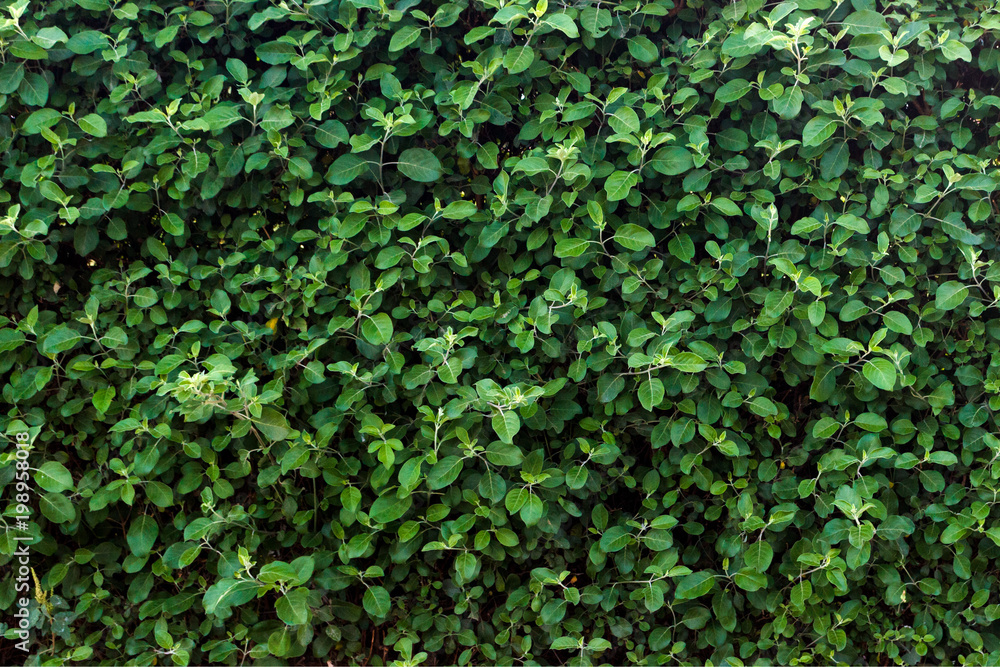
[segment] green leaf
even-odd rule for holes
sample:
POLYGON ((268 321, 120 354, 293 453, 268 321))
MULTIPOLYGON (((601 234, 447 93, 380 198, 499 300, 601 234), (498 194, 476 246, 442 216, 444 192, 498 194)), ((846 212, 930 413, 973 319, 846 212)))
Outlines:
POLYGON ((803 146, 818 146, 832 136, 839 126, 839 122, 835 119, 824 116, 817 116, 809 121, 805 126, 803 130, 803 146))
POLYGON ((571 39, 575 39, 579 38, 579 31, 573 20, 568 13, 558 13, 556 14, 549 14, 543 17, 542 23, 558 30, 571 39))
POLYGON ((773 548, 765 541, 758 541, 748 547, 744 555, 744 563, 749 567, 759 573, 765 572, 770 565, 773 558, 773 548))
POLYGON ((464 459, 453 455, 445 457, 440 460, 432 467, 427 476, 426 481, 428 488, 432 490, 438 490, 446 487, 453 483, 458 477, 464 466, 464 459))
POLYGON ((517 413, 512 410, 508 410, 502 413, 495 413, 491 420, 492 427, 501 441, 508 444, 512 443, 514 437, 520 430, 521 423, 517 413))
POLYGON ((242 605, 254 599, 260 586, 257 582, 249 580, 221 579, 207 589, 202 600, 206 613, 227 619, 231 614, 230 607, 242 605))
POLYGON ((693 353, 687 352, 683 352, 669 357, 668 365, 684 373, 699 373, 707 368, 708 365, 703 358, 693 353))
POLYGON ((262 409, 260 417, 252 419, 253 426, 262 432, 269 440, 274 441, 284 440, 290 435, 291 431, 285 418, 274 408, 265 406, 262 409))
POLYGON ((586 468, 582 466, 575 466, 566 473, 566 483, 568 488, 576 490, 585 487, 589 474, 586 468))
POLYGON ((972 54, 970 49, 960 41, 952 39, 947 41, 941 45, 941 52, 948 61, 961 60, 968 62, 972 62, 972 54))
POLYGON ((897 374, 895 366, 891 361, 882 358, 867 360, 863 368, 863 375, 874 385, 880 389, 887 391, 892 391, 895 386, 897 374))
POLYGON ((628 51, 634 58, 644 63, 654 63, 659 57, 659 51, 652 41, 648 38, 642 35, 638 35, 628 40, 628 51))
POLYGON ((934 307, 939 310, 947 311, 953 310, 961 305, 969 294, 969 288, 963 284, 956 281, 948 281, 938 286, 936 291, 934 307))
POLYGON ((412 25, 405 25, 398 28, 391 38, 388 49, 389 52, 393 52, 400 51, 414 42, 419 38, 421 31, 419 27, 412 25))
POLYGON ((627 249, 634 251, 640 251, 652 246, 655 244, 655 239, 652 233, 636 224, 631 223, 627 223, 618 228, 615 233, 614 238, 615 242, 627 249))
POLYGON ((378 346, 386 345, 392 340, 393 334, 393 322, 389 315, 385 313, 378 313, 363 321, 361 328, 361 332, 364 338, 368 343, 378 346))
POLYGON ((116 393, 116 389, 112 386, 106 386, 95 392, 92 398, 92 402, 95 408, 101 413, 107 412, 116 393))
POLYGON ((39 348, 43 354, 58 354, 73 349, 82 337, 79 333, 65 326, 59 326, 48 333, 43 340, 39 348))
POLYGON ((308 603, 309 591, 305 588, 300 587, 293 589, 280 597, 276 603, 276 612, 279 618, 285 623, 290 626, 303 625, 308 622, 310 615, 308 603))
POLYGON ((326 181, 333 185, 347 185, 356 179, 367 171, 369 167, 368 163, 357 155, 348 153, 341 156, 334 161, 330 166, 325 176, 326 181))
POLYGON ((106 46, 108 42, 108 38, 100 32, 95 30, 82 30, 73 34, 67 42, 66 46, 69 50, 78 55, 86 55, 106 46))
POLYGON ((785 89, 781 95, 770 102, 771 109, 783 120, 789 120, 797 117, 801 110, 802 104, 804 100, 804 95, 800 87, 796 85, 785 89))
POLYGON ((854 421, 860 427, 870 432, 880 432, 885 430, 888 426, 887 421, 881 416, 870 412, 866 412, 857 416, 854 421))
POLYGON ((646 410, 651 410, 663 400, 665 393, 664 387, 661 381, 657 378, 648 378, 641 382, 639 386, 638 397, 641 404, 646 410))
POLYGON ((670 176, 677 175, 690 171, 693 167, 693 157, 690 151, 685 148, 678 146, 669 146, 660 149, 656 152, 648 163, 653 169, 662 174, 670 176))
POLYGON ((897 333, 909 336, 913 333, 913 328, 909 319, 904 313, 897 311, 890 311, 883 314, 883 321, 888 329, 897 333))
POLYGON ((49 96, 49 86, 46 80, 40 73, 34 72, 29 72, 24 77, 18 87, 18 93, 23 103, 28 106, 39 107, 45 106, 49 96))
POLYGON ((632 188, 638 184, 639 178, 638 174, 634 172, 616 171, 607 178, 605 183, 605 187, 609 201, 618 201, 626 198, 630 192, 632 188))
POLYGON ((371 586, 366 591, 363 597, 363 606, 366 612, 372 616, 379 618, 386 617, 391 609, 391 601, 390 596, 387 590, 381 586, 371 586))
POLYGON ((705 572, 696 572, 686 576, 677 583, 675 594, 676 600, 686 600, 695 599, 709 593, 715 585, 715 578, 711 573, 705 572))
MULTIPOLYGON (((0 69, 0 94, 9 94, 16 91, 24 78, 25 74, 25 68, 23 63, 19 61, 14 61, 5 63, 0 69)), ((56 115, 62 117, 57 111, 56 115)))
POLYGON ((738 78, 727 82, 718 88, 715 95, 715 100, 720 103, 727 104, 737 101, 748 93, 753 87, 751 83, 744 79, 738 78))
POLYGON ((62 463, 55 461, 48 461, 39 466, 34 475, 35 483, 44 490, 56 493, 72 489, 73 487, 73 478, 70 472, 62 463))
POLYGON ((410 508, 413 502, 412 497, 408 495, 401 498, 397 496, 395 492, 390 492, 381 496, 374 501, 369 512, 370 517, 375 521, 382 524, 387 524, 397 520, 403 516, 410 508))
POLYGON ((428 150, 420 148, 409 148, 400 154, 397 166, 400 172, 409 179, 420 182, 432 182, 441 178, 443 172, 441 164, 437 157, 428 150))
POLYGON ((173 213, 167 213, 160 217, 160 223, 165 232, 174 236, 179 236, 183 235, 185 228, 184 222, 180 217, 173 213))
POLYGON ((50 492, 43 495, 39 502, 39 508, 43 516, 54 523, 60 524, 69 522, 74 520, 76 516, 76 511, 72 502, 65 496, 59 493, 50 492))
POLYGON ((540 520, 545 513, 543 501, 535 495, 529 492, 525 500, 524 504, 520 509, 519 515, 522 521, 528 526, 535 526, 540 520))
POLYGON ((107 124, 103 117, 95 113, 92 113, 85 116, 78 121, 80 128, 86 133, 99 138, 107 136, 107 124))
POLYGON ((600 548, 605 553, 614 553, 622 549, 629 544, 631 540, 631 536, 627 530, 620 526, 614 526, 605 531, 600 540, 600 548))
POLYGON ((479 494, 483 497, 489 499, 492 503, 497 504, 503 500, 506 494, 506 484, 503 478, 499 475, 491 471, 487 471, 480 479, 478 487, 479 494))
POLYGON ((534 61, 535 54, 532 48, 526 45, 514 47, 508 50, 504 56, 503 60, 503 64, 508 70, 509 74, 518 74, 528 69, 534 61))
POLYGON ((554 254, 557 258, 576 257, 581 255, 588 250, 592 242, 586 240, 575 238, 559 240, 556 244, 554 250, 554 254))
POLYGON ((133 555, 141 558, 149 555, 154 544, 159 534, 159 526, 155 519, 148 515, 141 515, 133 520, 129 529, 127 536, 127 543, 133 555))
POLYGON ((162 508, 170 507, 173 503, 173 492, 171 488, 162 482, 151 481, 144 486, 144 490, 148 499, 155 505, 162 508))
POLYGON ((872 34, 876 34, 881 31, 889 28, 886 20, 879 12, 868 9, 864 9, 852 13, 843 20, 842 25, 851 35, 872 34))

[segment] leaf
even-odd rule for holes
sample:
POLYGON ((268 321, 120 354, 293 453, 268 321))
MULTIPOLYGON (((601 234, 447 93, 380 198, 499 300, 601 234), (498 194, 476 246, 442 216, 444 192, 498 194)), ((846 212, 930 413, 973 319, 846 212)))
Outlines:
POLYGON ((649 166, 658 172, 662 174, 670 176, 677 175, 690 171, 693 167, 693 158, 691 152, 685 148, 678 146, 671 146, 658 149, 649 162, 649 166))
POLYGON ((507 488, 504 479, 499 475, 491 471, 487 471, 480 479, 478 487, 479 494, 483 497, 489 499, 492 503, 497 504, 501 502, 505 497, 507 488))
POLYGON ((387 590, 381 586, 371 586, 366 591, 363 597, 363 606, 366 612, 372 616, 378 618, 386 617, 391 609, 391 602, 389 594, 387 590))
POLYGON ((586 468, 582 466, 575 466, 566 473, 566 483, 568 488, 576 490, 585 487, 589 474, 586 468))
POLYGON ((640 251, 655 244, 655 239, 652 233, 636 224, 630 223, 626 223, 617 229, 614 236, 615 242, 629 250, 636 251, 640 251))
POLYGON ((614 553, 622 549, 629 544, 631 540, 631 536, 625 528, 618 526, 614 526, 605 531, 600 540, 600 548, 605 553, 614 553))
POLYGON ((535 55, 533 50, 530 46, 524 45, 514 47, 508 50, 504 56, 503 60, 503 64, 508 70, 509 74, 518 74, 528 69, 534 61, 535 55))
POLYGON ((807 580, 801 581, 793 587, 789 595, 791 603, 795 606, 801 608, 808 602, 812 595, 812 584, 807 580))
POLYGON ((308 603, 309 591, 304 587, 295 588, 281 596, 276 603, 276 612, 279 618, 285 623, 290 626, 303 625, 307 623, 310 615, 308 603))
POLYGON ((517 413, 512 410, 508 410, 502 413, 497 413, 492 417, 491 422, 493 428, 500 440, 504 443, 511 444, 514 438, 520 429, 521 423, 517 413))
POLYGON ((159 534, 159 526, 155 519, 148 515, 142 515, 133 520, 127 535, 127 543, 133 555, 141 558, 149 555, 152 548, 159 534))
POLYGON ((227 619, 231 614, 230 607, 242 605, 254 599, 260 586, 257 582, 249 580, 224 579, 219 580, 207 589, 203 597, 202 602, 206 613, 227 619))
POLYGON ((555 257, 559 258, 574 257, 580 256, 589 249, 592 242, 587 240, 574 238, 564 239, 557 242, 555 246, 554 253, 555 257))
POLYGON ((28 106, 39 107, 43 107, 47 103, 49 95, 49 86, 46 80, 40 73, 35 72, 31 72, 26 74, 18 87, 18 93, 23 103, 28 106))
POLYGON ((364 320, 361 326, 361 332, 365 340, 372 345, 379 346, 388 344, 392 339, 394 330, 392 320, 388 314, 384 313, 376 313, 376 314, 364 320))
POLYGON ((761 540, 749 546, 744 554, 744 563, 749 567, 759 573, 765 572, 770 565, 773 557, 773 548, 765 541, 761 540))
POLYGON ((544 515, 544 505, 541 499, 532 493, 528 492, 524 505, 520 509, 519 515, 522 521, 528 526, 533 526, 537 524, 544 515))
POLYGON ((375 500, 370 509, 369 514, 373 521, 383 524, 387 524, 397 520, 403 516, 410 508, 413 502, 412 497, 407 495, 399 499, 394 491, 381 496, 375 500))
POLYGON ((708 364, 699 356, 693 353, 687 352, 682 352, 669 358, 668 365, 684 373, 699 373, 707 368, 708 364))
POLYGON ((953 310, 961 305, 969 294, 969 288, 965 285, 956 281, 948 281, 938 286, 936 293, 934 307, 938 310, 946 311, 953 310))
POLYGON ((543 17, 542 22, 546 25, 550 26, 558 30, 571 39, 575 39, 579 38, 579 31, 575 23, 568 13, 558 13, 556 14, 549 14, 543 17))
POLYGON ((330 166, 325 176, 326 181, 333 185, 347 185, 363 174, 368 170, 368 163, 358 156, 353 154, 348 153, 341 156, 334 161, 330 166))
MULTIPOLYGON (((23 63, 19 61, 12 61, 4 64, 0 69, 0 94, 9 94, 16 91, 24 78, 25 74, 25 68, 23 63)), ((56 115, 62 117, 57 111, 56 115)))
POLYGON ((419 182, 433 182, 441 178, 443 172, 440 162, 436 156, 428 150, 420 148, 409 148, 400 154, 397 165, 400 172, 409 179, 419 182))
POLYGON ((803 146, 818 146, 832 136, 837 129, 839 122, 835 119, 824 116, 817 116, 809 121, 805 126, 803 130, 803 146))
POLYGON ((179 236, 183 235, 185 228, 183 220, 177 215, 173 213, 167 213, 161 217, 160 220, 161 227, 169 234, 175 236, 179 236))
POLYGON ((887 422, 882 416, 869 412, 859 414, 855 419, 853 423, 870 432, 880 432, 886 430, 888 426, 887 422))
POLYGON ((390 53, 402 50, 417 40, 421 33, 421 29, 413 25, 405 25, 398 28, 391 38, 388 49, 390 53))
POLYGON ((797 117, 801 110, 802 104, 804 100, 804 95, 800 87, 796 85, 785 89, 782 95, 770 101, 771 109, 783 120, 789 120, 797 117))
POLYGON ((965 222, 961 219, 960 215, 949 214, 941 221, 942 228, 952 239, 968 245, 978 245, 983 243, 983 237, 975 234, 968 228, 965 222))
POLYGON ((426 479, 427 487, 432 490, 438 490, 446 487, 453 483, 458 477, 464 466, 464 459, 453 455, 442 458, 434 465, 429 472, 426 479))
POLYGON ((102 388, 94 393, 92 399, 92 403, 97 410, 101 413, 107 412, 116 393, 115 387, 109 385, 102 388))
POLYGON ((972 52, 966 45, 959 41, 953 39, 947 41, 941 45, 941 52, 948 61, 961 60, 968 62, 972 62, 972 52))
POLYGON ((715 100, 720 103, 727 104, 737 101, 748 93, 753 87, 751 83, 744 79, 738 78, 727 82, 718 88, 715 95, 715 100))
POLYGON ((661 381, 657 378, 648 378, 641 382, 639 387, 638 396, 641 405, 647 410, 651 410, 663 400, 665 393, 664 387, 661 381))
MULTIPOLYGON (((326 148, 334 148, 343 143, 348 143, 350 138, 345 126, 342 122, 335 120, 328 120, 315 128, 315 139, 317 143, 326 148)), ((328 173, 327 180, 332 183, 328 173)), ((348 182, 352 179, 348 179, 348 182)))
POLYGON ((103 137, 107 136, 107 124, 103 117, 95 113, 92 113, 85 116, 78 121, 80 128, 85 132, 96 137, 103 137))
POLYGON ((686 600, 695 599, 704 595, 711 591, 715 584, 715 579, 713 575, 707 572, 696 572, 686 576, 678 582, 675 592, 675 598, 678 600, 686 600))
POLYGON ((73 349, 82 338, 80 334, 73 330, 65 326, 59 326, 48 333, 43 340, 39 348, 43 354, 56 354, 73 349))
POLYGON ((875 386, 885 391, 892 391, 895 386, 897 374, 896 368, 892 362, 886 359, 876 359, 868 360, 863 367, 863 375, 875 386))
POLYGON ((34 475, 35 483, 44 490, 56 493, 72 489, 74 485, 72 476, 68 469, 61 463, 56 461, 48 461, 40 465, 34 475))
POLYGON ((616 171, 607 178, 605 183, 605 187, 609 201, 618 201, 626 198, 638 182, 640 178, 636 172, 616 171))
POLYGON ((108 42, 108 38, 100 32, 95 30, 82 30, 73 34, 69 39, 66 46, 69 50, 78 55, 84 55, 106 46, 108 42))
POLYGON ((278 441, 286 439, 291 433, 291 431, 286 420, 278 411, 271 407, 267 406, 262 408, 260 417, 252 419, 253 425, 271 441, 278 441))
POLYGON ((881 31, 889 29, 886 19, 879 13, 873 10, 866 9, 853 12, 845 18, 842 24, 851 35, 872 34, 876 34, 881 31))
POLYGON ((637 60, 644 63, 654 63, 659 57, 659 52, 657 48, 651 40, 643 35, 638 35, 628 40, 628 52, 637 60))
POLYGON ((913 328, 909 319, 904 313, 897 311, 890 311, 883 314, 883 321, 889 330, 908 336, 912 334, 913 328))
POLYGON ((43 494, 39 502, 39 508, 43 516, 53 522, 58 524, 67 523, 74 520, 76 516, 76 511, 72 502, 66 497, 59 493, 50 493, 43 494))
POLYGON ((160 482, 152 481, 144 485, 144 490, 148 499, 155 505, 162 508, 170 507, 173 503, 173 490, 168 486, 160 482))

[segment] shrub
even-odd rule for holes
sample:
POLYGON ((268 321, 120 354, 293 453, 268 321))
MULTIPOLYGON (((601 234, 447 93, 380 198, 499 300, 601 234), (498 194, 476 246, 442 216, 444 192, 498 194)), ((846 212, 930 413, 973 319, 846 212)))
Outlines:
POLYGON ((7 505, 0 607, 13 644, 21 596, 30 597, 30 664, 887 664, 998 664, 998 631, 1000 334, 996 212, 1000 13, 981 2, 841 0, 620 2, 295 0, 4 0, 0 25, 0 362, 5 409, 1 480, 7 505), (18 578, 23 543, 38 580, 18 578), (16 518, 30 490, 27 542, 16 518))

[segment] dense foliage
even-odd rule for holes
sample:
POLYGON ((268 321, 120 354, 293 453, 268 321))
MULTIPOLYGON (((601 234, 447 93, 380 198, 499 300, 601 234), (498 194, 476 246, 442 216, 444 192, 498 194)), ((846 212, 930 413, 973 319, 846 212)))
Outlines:
POLYGON ((2 629, 14 620, 17 493, 31 487, 31 664, 859 664, 997 664, 1000 660, 1000 346, 998 237, 1000 12, 983 0, 685 0, 399 0, 0 0, 0 30, 0 462, 6 530, 0 541, 2 629), (28 482, 16 478, 17 434, 31 441, 28 482))

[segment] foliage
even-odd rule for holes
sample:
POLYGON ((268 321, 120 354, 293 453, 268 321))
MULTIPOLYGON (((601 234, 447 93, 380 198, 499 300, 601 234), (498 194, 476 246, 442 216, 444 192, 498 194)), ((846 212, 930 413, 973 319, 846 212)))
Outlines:
POLYGON ((39 575, 31 664, 814 664, 998 664, 1000 516, 1000 345, 997 213, 1000 12, 981 0, 728 1, 366 0, 3 0, 0 4, 0 366, 4 406, 2 464, 6 533, 0 540, 3 623, 14 618, 15 435, 31 434, 33 566, 39 575))

